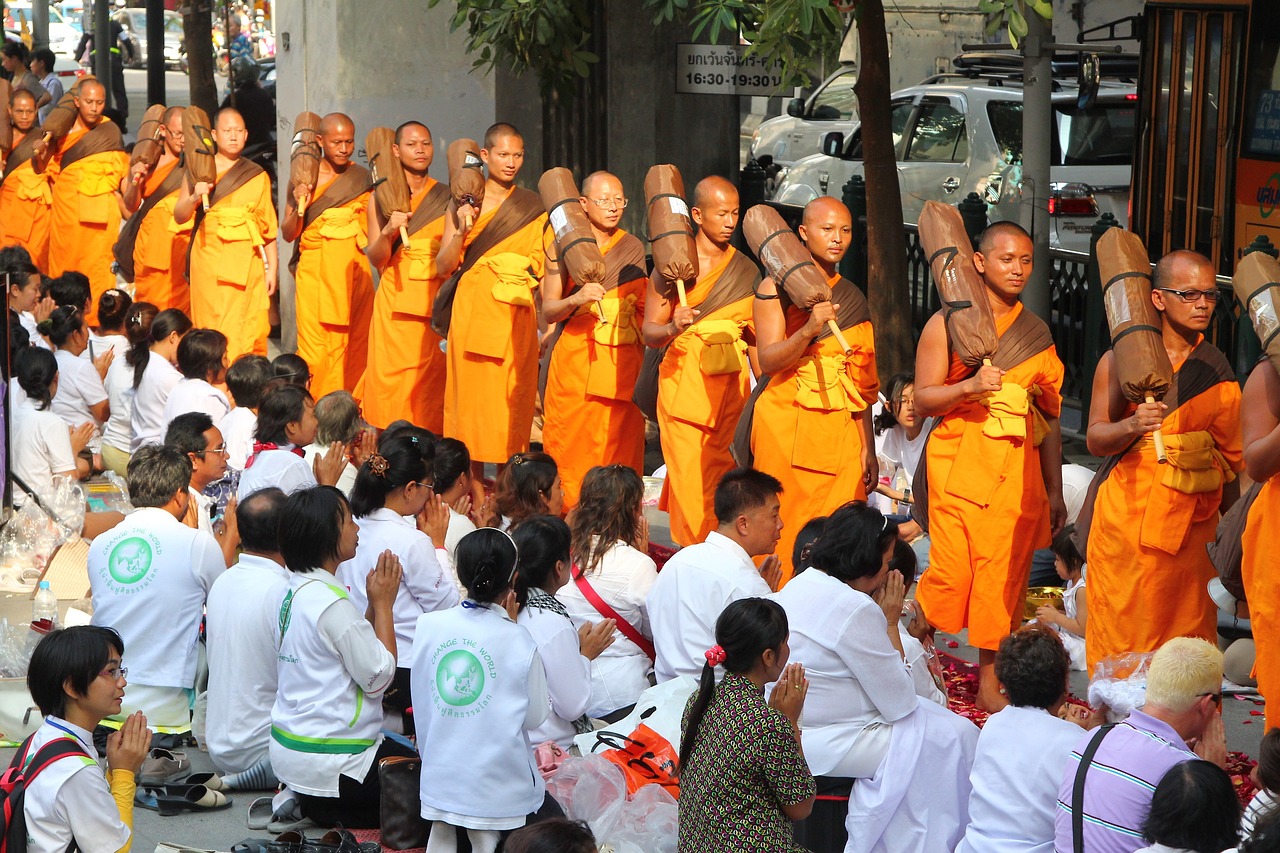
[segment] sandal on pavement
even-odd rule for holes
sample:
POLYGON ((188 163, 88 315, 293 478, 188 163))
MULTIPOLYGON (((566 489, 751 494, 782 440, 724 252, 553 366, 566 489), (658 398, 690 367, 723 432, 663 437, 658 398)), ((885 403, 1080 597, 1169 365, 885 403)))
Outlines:
POLYGON ((273 796, 258 797, 251 802, 248 810, 247 821, 247 827, 251 830, 266 830, 273 817, 274 813, 272 805, 273 796))
POLYGON ((172 816, 188 810, 193 811, 216 811, 228 808, 233 804, 222 792, 211 790, 204 786, 196 785, 182 793, 157 793, 156 800, 159 807, 159 813, 163 816, 172 816))

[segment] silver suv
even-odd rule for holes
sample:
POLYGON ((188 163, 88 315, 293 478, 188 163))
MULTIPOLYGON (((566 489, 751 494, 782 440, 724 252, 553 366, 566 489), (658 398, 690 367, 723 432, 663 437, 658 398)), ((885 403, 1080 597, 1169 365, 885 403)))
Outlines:
MULTIPOLYGON (((990 220, 1018 220, 1022 194, 1022 87, 1016 82, 947 78, 898 91, 892 98, 892 124, 905 221, 915 223, 926 200, 954 203, 974 191, 990 205, 990 220)), ((1052 142, 1051 245, 1062 248, 1087 252, 1091 226, 1102 213, 1111 212, 1122 226, 1127 226, 1137 95, 1133 85, 1103 81, 1094 105, 1080 108, 1076 84, 1059 81, 1052 97, 1055 127, 1052 142)), ((780 174, 772 200, 780 206, 800 208, 821 195, 839 196, 851 175, 864 173, 859 127, 848 138, 833 132, 823 140, 823 153, 800 159, 780 174)))
POLYGON ((857 127, 857 101, 854 88, 857 78, 857 69, 852 66, 843 66, 822 82, 808 98, 793 98, 788 102, 786 114, 766 120, 753 133, 749 151, 749 157, 759 160, 763 157, 772 158, 772 164, 783 166, 788 165, 802 157, 819 152, 825 135, 835 130, 848 135, 857 127))

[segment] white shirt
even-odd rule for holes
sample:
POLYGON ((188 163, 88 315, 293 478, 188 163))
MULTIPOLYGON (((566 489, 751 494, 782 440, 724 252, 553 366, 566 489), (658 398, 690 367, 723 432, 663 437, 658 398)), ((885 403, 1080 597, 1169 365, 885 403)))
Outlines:
POLYGON ((408 668, 412 659, 414 631, 419 617, 424 613, 450 608, 459 603, 459 593, 438 556, 438 552, 428 535, 418 530, 414 523, 390 509, 381 508, 358 520, 359 540, 355 557, 339 565, 336 575, 338 582, 347 588, 353 605, 361 614, 367 610, 366 581, 383 551, 390 550, 399 557, 403 570, 401 584, 392 608, 397 644, 397 667, 408 668))
POLYGON ((699 679, 705 662, 705 652, 715 644, 714 624, 721 613, 732 602, 743 598, 769 595, 771 590, 745 550, 735 541, 713 530, 704 542, 680 550, 667 562, 648 595, 647 610, 653 629, 653 637, 656 650, 655 678, 660 683, 685 674, 699 679))
POLYGON ((923 699, 934 702, 944 708, 949 707, 947 694, 939 687, 930 670, 928 655, 921 641, 910 635, 906 628, 899 623, 899 632, 904 652, 904 657, 909 669, 916 694, 923 699))
POLYGON ((94 759, 97 754, 91 733, 62 719, 50 715, 35 733, 29 755, 51 741, 61 738, 74 738, 89 757, 69 756, 56 761, 39 774, 26 789, 23 805, 27 831, 27 848, 30 853, 65 853, 73 839, 82 853, 113 853, 130 840, 130 831, 121 819, 104 772, 94 759))
POLYGON ((55 352, 58 368, 58 388, 50 409, 71 429, 88 422, 95 426, 94 435, 88 446, 95 451, 100 447, 101 435, 101 424, 91 412, 91 407, 107 400, 108 396, 102 380, 91 362, 74 356, 68 351, 60 349, 55 352))
POLYGON ((102 443, 110 446, 126 453, 130 452, 132 436, 133 401, 135 392, 132 385, 133 377, 133 369, 125 360, 122 354, 118 354, 109 367, 104 384, 108 396, 110 411, 109 417, 103 431, 102 443))
POLYGON ((56 74, 51 72, 40 81, 42 86, 48 91, 51 97, 50 102, 38 110, 39 123, 43 124, 51 111, 58 103, 64 94, 64 90, 62 85, 56 74))
MULTIPOLYGON (((53 475, 58 474, 75 475, 76 461, 66 424, 50 410, 37 410, 37 403, 24 395, 20 396, 13 410, 13 428, 10 455, 13 472, 41 497, 54 491, 53 475)), ((22 506, 27 496, 16 483, 13 495, 15 505, 22 506)))
MULTIPOLYGON (((587 581, 601 599, 643 636, 652 638, 646 602, 649 593, 657 577, 656 566, 652 559, 624 542, 617 541, 603 556, 598 567, 587 575, 587 581)), ((634 703, 648 686, 652 662, 643 650, 615 628, 614 642, 592 662, 592 695, 590 715, 603 716, 634 703)), ((585 598, 575 582, 571 581, 556 594, 568 611, 576 629, 583 624, 599 622, 604 618, 585 598)))
POLYGON ((1264 788, 1260 788, 1244 810, 1241 821, 1241 836, 1244 840, 1253 836, 1258 821, 1273 811, 1276 804, 1276 796, 1264 788))
POLYGON ((38 325, 32 313, 28 311, 19 313, 20 322, 24 329, 28 332, 31 344, 47 350, 52 351, 54 347, 38 332, 38 325))
POLYGON ((215 503, 214 499, 209 497, 189 486, 188 491, 191 500, 197 508, 196 513, 198 529, 214 537, 211 509, 215 503))
POLYGON ((223 773, 242 772, 269 754, 271 712, 276 696, 280 606, 289 588, 289 572, 271 559, 243 552, 238 561, 215 581, 207 599, 206 642, 209 672, 206 744, 216 767, 223 773))
POLYGON ((237 497, 239 501, 260 490, 274 485, 288 494, 317 485, 313 470, 303 457, 293 452, 292 445, 276 449, 264 450, 253 457, 253 462, 244 469, 239 482, 237 497))
POLYGON ((518 613, 517 623, 525 627, 536 642, 539 655, 546 666, 547 689, 549 696, 550 714, 541 725, 530 733, 530 741, 534 744, 555 740, 566 751, 571 747, 575 733, 573 722, 585 713, 590 703, 592 688, 590 661, 581 654, 579 636, 572 620, 553 611, 527 606, 518 613))
POLYGON ((81 358, 92 363, 93 359, 100 357, 109 350, 115 353, 112 364, 124 358, 130 346, 128 339, 124 335, 116 334, 111 334, 100 336, 90 330, 89 337, 89 344, 80 355, 81 358))
POLYGON ((248 458, 251 454, 254 441, 254 434, 257 424, 257 414, 250 407, 238 406, 225 415, 218 424, 227 449, 227 460, 228 466, 238 471, 242 471, 248 458))
POLYGON ((1074 524, 1077 520, 1084 503, 1087 491, 1096 473, 1085 466, 1074 464, 1064 464, 1062 468, 1062 485, 1064 501, 1068 514, 1067 523, 1074 524))
MULTIPOLYGON (((881 482, 887 481, 891 488, 898 489, 904 477, 906 487, 910 488, 923 451, 926 439, 933 424, 934 418, 925 418, 922 429, 914 439, 909 439, 906 430, 900 425, 894 426, 875 438, 876 450, 882 466, 879 475, 881 482)), ((886 512, 904 511, 891 499, 878 493, 873 495, 872 505, 886 512)))
POLYGON ((164 407, 162 416, 163 428, 166 432, 170 423, 180 415, 193 412, 202 412, 208 414, 215 426, 230 412, 230 405, 225 395, 204 379, 182 378, 171 390, 164 407))
POLYGON ((970 823, 956 853, 1053 853, 1055 836, 1054 821, 1058 791, 1069 757, 1081 739, 1082 731, 1078 725, 1058 718, 1043 709, 1010 705, 990 717, 978 737, 976 753, 970 775, 972 793, 969 803, 970 823))
POLYGON ((462 586, 456 572, 456 549, 458 544, 465 535, 476 530, 476 526, 468 516, 457 512, 450 506, 449 523, 445 538, 445 557, 447 561, 447 568, 457 587, 461 592, 462 586))
POLYGON ((170 392, 183 378, 180 372, 164 358, 152 351, 134 396, 133 422, 131 452, 135 452, 144 445, 163 443, 165 425, 164 416, 165 406, 170 392))
MULTIPOLYGON (((349 498, 355 483, 358 469, 346 460, 341 473, 335 486, 345 495, 349 498)), ((322 445, 318 443, 313 443, 303 448, 305 460, 310 467, 316 459, 325 455, 329 449, 328 445, 322 445)))

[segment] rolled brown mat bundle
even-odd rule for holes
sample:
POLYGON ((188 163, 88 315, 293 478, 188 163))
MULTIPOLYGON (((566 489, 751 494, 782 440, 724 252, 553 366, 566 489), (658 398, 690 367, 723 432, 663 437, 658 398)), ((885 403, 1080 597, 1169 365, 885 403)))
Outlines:
POLYGON ((69 91, 69 94, 76 95, 83 84, 89 82, 98 82, 95 75, 86 73, 78 78, 69 91))
POLYGON ((959 212, 951 205, 930 201, 925 203, 919 219, 919 236, 944 309, 944 318, 951 345, 964 364, 973 368, 989 363, 998 348, 998 336, 984 281, 972 261, 972 243, 959 212))
POLYGON ((318 139, 321 117, 313 112, 304 111, 299 113, 294 122, 290 156, 290 184, 294 187, 301 185, 308 187, 308 196, 298 207, 298 218, 304 219, 307 205, 317 186, 322 152, 318 139))
POLYGON ((0 156, 7 156, 13 145, 13 128, 11 123, 10 104, 11 91, 9 82, 5 80, 0 80, 0 156))
MULTIPOLYGON (((774 208, 761 204, 751 208, 743 218, 743 234, 748 244, 778 288, 784 291, 793 303, 810 312, 816 304, 831 301, 831 290, 824 273, 814 262, 811 254, 774 208)), ((828 320, 828 327, 846 354, 852 351, 835 320, 828 320)))
MULTIPOLYGON (((184 157, 188 176, 193 185, 202 182, 213 184, 217 179, 217 173, 215 156, 216 150, 207 113, 197 106, 188 106, 183 110, 184 157)), ((202 196, 203 209, 207 211, 209 205, 207 194, 202 196)))
POLYGON ((78 110, 75 104, 75 88, 70 92, 66 93, 51 110, 46 119, 42 124, 45 142, 60 140, 68 134, 74 125, 78 117, 78 110))
POLYGON ((648 170, 644 183, 649 240, 655 269, 670 287, 674 283, 681 306, 687 306, 685 282, 695 282, 698 275, 698 258, 695 240, 696 230, 690 216, 681 174, 675 165, 663 164, 653 166, 648 170))
MULTIPOLYGON (((1097 242, 1097 254, 1103 299, 1112 340, 1113 364, 1124 397, 1134 403, 1153 402, 1163 399, 1172 381, 1173 369, 1163 342, 1160 317, 1151 299, 1152 284, 1151 267, 1147 250, 1137 235, 1119 228, 1111 228, 1097 242)), ((1153 434, 1158 462, 1165 463, 1167 459, 1162 431, 1158 429, 1153 434)))
MULTIPOLYGON (((553 232, 560 263, 574 281, 580 285, 591 283, 604 284, 605 261, 597 243, 589 221, 579 201, 580 194, 572 173, 567 168, 553 168, 544 173, 538 184, 540 196, 547 210, 549 224, 553 232)), ((597 304, 598 315, 603 319, 603 308, 597 304)))
MULTIPOLYGON (((366 150, 369 161, 374 191, 379 209, 384 215, 398 212, 411 213, 411 193, 401 165, 392 150, 395 140, 395 132, 388 127, 376 127, 366 135, 366 150)), ((406 227, 400 229, 402 245, 406 248, 411 247, 406 227)))
MULTIPOLYGON (((479 209, 483 203, 485 188, 485 180, 479 144, 472 139, 460 138, 449 145, 447 151, 447 159, 450 183, 450 192, 455 205, 459 207, 469 205, 479 209)), ((468 231, 473 224, 468 216, 466 224, 468 231)))
POLYGON ((1280 262, 1262 252, 1253 252, 1243 258, 1237 268, 1233 282, 1233 289, 1237 297, 1246 306, 1255 332, 1262 343, 1263 351, 1275 369, 1280 372, 1280 293, 1280 262))
POLYGON ((167 108, 162 104, 156 104, 149 106, 138 129, 137 141, 130 158, 131 167, 140 162, 144 162, 149 170, 154 168, 163 153, 163 148, 160 141, 163 131, 163 117, 167 108))

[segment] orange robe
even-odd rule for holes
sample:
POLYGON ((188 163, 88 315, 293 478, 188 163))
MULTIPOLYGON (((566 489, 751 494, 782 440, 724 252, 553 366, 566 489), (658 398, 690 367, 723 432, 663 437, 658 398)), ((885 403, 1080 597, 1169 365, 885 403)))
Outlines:
MULTIPOLYGON (((699 543, 717 526, 713 503, 715 489, 721 477, 735 467, 731 452, 734 428, 743 411, 749 391, 749 371, 744 333, 753 334, 752 299, 749 295, 700 318, 672 341, 659 369, 657 412, 661 445, 667 473, 660 505, 669 512, 672 540, 683 546, 699 543), (713 349, 717 363, 714 374, 706 374, 704 362, 713 349), (726 355, 736 353, 738 364, 732 370, 726 355)), ((730 249, 718 266, 701 275, 695 286, 686 293, 689 306, 697 308, 710 294, 737 251, 730 249)))
MULTIPOLYGON (((967 627, 969 644, 979 649, 994 650, 1021 617, 1033 551, 1048 546, 1050 539, 1050 514, 1040 462, 1040 452, 1032 438, 1035 418, 1034 409, 1021 419, 1027 438, 993 438, 984 433, 984 427, 993 432, 997 421, 982 401, 964 401, 938 420, 926 446, 931 565, 918 582, 916 597, 931 624, 950 634, 967 627)), ((1063 366, 1052 346, 1006 371, 1002 383, 1040 390, 1031 405, 1050 418, 1060 414, 1063 366)), ((973 373, 953 352, 946 381, 949 386, 962 381, 973 373)), ((1004 334, 1024 308, 1021 304, 997 322, 997 333, 1004 334)), ((1090 625, 1096 619, 1090 594, 1090 625)))
POLYGON ((98 298, 103 292, 116 286, 112 250, 120 229, 122 215, 116 194, 129 166, 129 155, 123 151, 107 151, 83 157, 64 168, 61 164, 62 156, 89 131, 79 128, 71 131, 63 141, 51 167, 56 175, 53 182, 50 228, 48 273, 55 277, 68 270, 81 272, 89 278, 92 296, 86 321, 95 326, 98 298))
POLYGON ((1259 690, 1267 702, 1265 708, 1265 730, 1280 725, 1280 642, 1277 637, 1277 630, 1280 626, 1280 573, 1277 569, 1275 551, 1280 523, 1280 477, 1271 477, 1261 488, 1249 511, 1242 539, 1242 578, 1245 585, 1256 650, 1255 672, 1259 690))
MULTIPOLYGON (((631 398, 644 356, 644 345, 640 332, 648 279, 642 266, 630 268, 637 276, 609 290, 601 303, 606 320, 598 321, 595 307, 584 306, 566 322, 551 357, 544 396, 543 448, 556 460, 564 489, 566 510, 576 505, 581 481, 589 469, 597 465, 624 464, 643 476, 645 423, 643 414, 631 398)), ((607 256, 625 240, 639 242, 620 228, 601 250, 607 256)), ((638 248, 639 259, 643 262, 644 248, 638 248)), ((565 270, 566 293, 570 292, 565 270)))
MULTIPOLYGON (((361 401, 364 419, 380 429, 401 418, 438 434, 443 434, 447 359, 440 345, 445 341, 429 327, 433 303, 443 279, 437 274, 436 261, 445 222, 443 214, 412 234, 409 249, 398 243, 381 277, 373 302, 365 373, 355 394, 361 401)), ((431 179, 412 197, 410 213, 415 212, 437 181, 431 179)))
MULTIPOLYGON (((1128 652, 1153 652, 1172 637, 1197 636, 1214 643, 1216 636, 1216 608, 1205 587, 1216 574, 1205 546, 1215 538, 1223 486, 1191 495, 1162 484, 1164 477, 1174 473, 1175 464, 1157 464, 1153 442, 1149 436, 1129 450, 1098 489, 1087 546, 1089 616, 1086 626, 1086 650, 1089 672, 1103 658, 1128 652)), ((1222 466, 1238 472, 1243 467, 1239 411, 1241 391, 1234 379, 1219 383, 1168 412, 1162 424, 1167 445, 1182 434, 1204 431, 1211 436, 1222 466)), ((1126 417, 1137 407, 1129 405, 1126 417)))
MULTIPOLYGON (((333 390, 354 391, 365 370, 369 347, 369 332, 373 299, 373 280, 364 250, 367 240, 367 208, 369 196, 367 192, 345 204, 328 208, 303 230, 298 243, 299 259, 295 273, 296 289, 297 354, 307 362, 312 374, 311 394, 317 399, 333 390)), ((318 187, 314 195, 318 198, 328 187, 318 187)))
MULTIPOLYGON (((528 450, 536 402, 539 344, 534 294, 546 264, 541 234, 547 217, 543 214, 500 242, 471 267, 458 283, 448 336, 444 434, 464 441, 474 462, 505 463, 511 455, 528 450)), ((500 207, 481 214, 467 236, 463 251, 480 235, 500 207)))
MULTIPOLYGON (((174 220, 174 211, 180 192, 180 186, 154 204, 139 226, 137 238, 134 245, 135 300, 150 302, 162 310, 174 307, 190 315, 191 307, 189 287, 184 274, 187 251, 193 220, 180 224, 174 220)), ((149 197, 156 191, 180 161, 175 160, 164 166, 158 167, 143 187, 143 198, 149 197)))
MULTIPOLYGON (((798 531, 812 518, 827 515, 850 500, 866 500, 862 463, 863 439, 859 414, 875 401, 879 387, 871 322, 867 321, 842 330, 853 352, 847 357, 838 342, 830 335, 810 345, 796 365, 771 377, 767 386, 755 401, 751 439, 753 467, 777 478, 783 484, 780 512, 784 525, 776 551, 783 563, 782 584, 790 579, 793 568, 790 558, 798 531)), ((808 313, 792 306, 787 308, 786 333, 789 337, 806 324, 808 313)))
POLYGON ((0 246, 19 245, 27 249, 35 265, 42 270, 47 269, 52 197, 49 172, 36 173, 31 160, 14 167, 0 185, 0 246))
POLYGON ((228 337, 227 358, 229 362, 244 354, 266 355, 269 327, 264 265, 258 247, 276 239, 277 223, 268 175, 262 171, 224 198, 211 205, 198 229, 193 230, 190 257, 190 291, 192 306, 191 318, 196 327, 214 328, 228 337))

